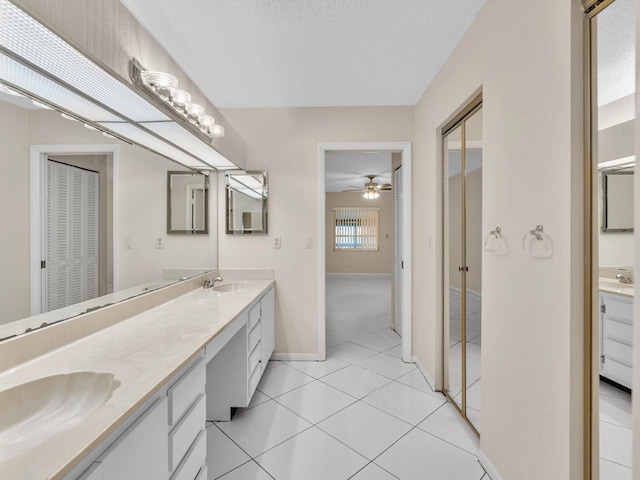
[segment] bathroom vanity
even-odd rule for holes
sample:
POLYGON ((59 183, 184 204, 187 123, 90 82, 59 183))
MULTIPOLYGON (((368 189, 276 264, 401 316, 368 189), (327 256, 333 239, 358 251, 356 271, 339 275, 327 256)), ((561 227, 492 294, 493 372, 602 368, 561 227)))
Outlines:
POLYGON ((625 387, 632 389, 633 338, 633 305, 634 299, 633 284, 624 284, 613 279, 601 278, 599 291, 600 317, 600 375, 625 387))
MULTIPOLYGON (((274 283, 272 270, 270 278, 254 277, 249 280, 230 280, 212 289, 197 288, 172 300, 0 373, 0 392, 13 392, 12 405, 21 399, 31 408, 22 388, 26 385, 37 388, 42 377, 56 377, 75 372, 88 372, 87 377, 109 373, 114 382, 99 387, 104 400, 78 405, 82 418, 62 428, 38 431, 37 441, 18 443, 15 452, 0 459, 0 477, 14 480, 40 478, 74 480, 162 480, 203 480, 207 478, 205 420, 230 420, 232 407, 247 407, 274 348, 274 283)), ((69 388, 88 388, 85 396, 92 396, 97 384, 92 380, 69 388)), ((7 441, 7 424, 0 424, 0 439, 7 441)), ((27 413, 24 418, 34 422, 33 429, 38 430, 40 423, 27 413)), ((55 335, 55 325, 48 332, 55 335)), ((14 341, 25 341, 25 336, 14 341)))

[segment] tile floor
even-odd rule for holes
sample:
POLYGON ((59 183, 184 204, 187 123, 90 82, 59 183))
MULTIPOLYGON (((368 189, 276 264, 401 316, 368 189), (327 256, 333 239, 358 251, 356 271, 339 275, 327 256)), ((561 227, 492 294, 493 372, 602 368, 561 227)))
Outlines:
POLYGON ((382 277, 328 277, 327 285, 327 360, 323 362, 270 362, 249 407, 236 414, 231 422, 220 422, 208 426, 208 479, 237 480, 270 479, 281 480, 350 479, 355 480, 424 479, 489 480, 477 459, 479 441, 441 393, 434 392, 414 365, 403 363, 399 357, 400 338, 389 328, 390 308, 390 280, 382 277))
POLYGON ((606 383, 600 381, 600 405, 599 409, 600 419, 599 423, 600 433, 600 480, 628 480, 632 478, 631 472, 632 456, 632 437, 631 428, 632 424, 631 407, 631 395, 606 383))

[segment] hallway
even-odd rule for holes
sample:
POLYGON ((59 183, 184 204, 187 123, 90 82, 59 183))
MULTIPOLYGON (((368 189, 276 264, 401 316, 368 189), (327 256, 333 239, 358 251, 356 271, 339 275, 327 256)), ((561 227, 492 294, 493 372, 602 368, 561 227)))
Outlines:
POLYGON ((359 480, 416 479, 489 480, 477 459, 479 441, 443 395, 432 390, 415 365, 403 363, 399 357, 400 337, 389 327, 390 311, 390 279, 382 276, 340 276, 327 278, 327 360, 323 362, 270 362, 249 408, 237 414, 231 422, 219 422, 208 427, 208 478, 228 480, 279 480, 350 479, 359 480))

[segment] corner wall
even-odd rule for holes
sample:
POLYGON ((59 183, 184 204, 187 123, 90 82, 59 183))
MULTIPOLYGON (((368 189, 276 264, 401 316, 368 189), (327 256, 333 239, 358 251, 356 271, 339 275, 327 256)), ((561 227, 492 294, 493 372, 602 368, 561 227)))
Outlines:
POLYGON ((432 239, 436 249, 414 249, 414 290, 425 294, 413 296, 413 352, 441 387, 442 383, 442 227, 441 223, 442 193, 441 125, 481 90, 483 94, 483 234, 500 225, 509 250, 504 257, 483 252, 483 309, 481 450, 504 479, 582 479, 582 280, 582 82, 582 17, 579 2, 572 0, 540 0, 535 2, 490 0, 419 101, 415 111, 414 175, 432 195, 414 197, 414 244, 432 239), (551 259, 530 259, 521 250, 522 236, 540 223, 553 241, 554 253, 551 259))

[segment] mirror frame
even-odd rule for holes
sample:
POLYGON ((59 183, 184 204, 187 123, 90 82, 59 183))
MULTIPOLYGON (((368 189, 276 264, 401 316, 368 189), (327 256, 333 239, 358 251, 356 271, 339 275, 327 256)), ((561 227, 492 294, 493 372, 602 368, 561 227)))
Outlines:
POLYGON ((266 170, 229 170, 225 172, 225 233, 231 235, 268 235, 268 179, 266 170), (235 174, 248 174, 254 176, 262 176, 262 216, 263 228, 254 230, 234 230, 230 228, 231 201, 231 197, 233 189, 230 187, 229 178, 235 174))
POLYGON ((209 235, 209 175, 206 175, 204 172, 185 170, 183 171, 167 171, 167 234, 172 235, 209 235), (171 228, 171 215, 172 211, 171 202, 171 183, 172 175, 202 175, 204 178, 204 211, 205 223, 203 231, 194 229, 190 230, 179 230, 171 228))
POLYGON ((626 171, 612 170, 608 171, 604 170, 601 172, 602 178, 602 203, 601 232, 606 233, 626 232, 630 233, 634 231, 633 225, 629 228, 608 228, 608 186, 607 177, 613 175, 634 175, 634 171, 626 171))

